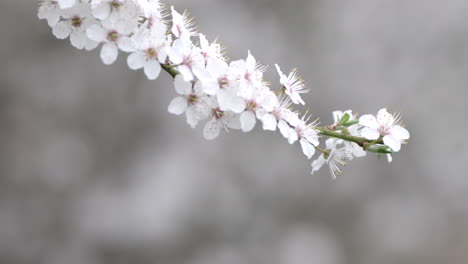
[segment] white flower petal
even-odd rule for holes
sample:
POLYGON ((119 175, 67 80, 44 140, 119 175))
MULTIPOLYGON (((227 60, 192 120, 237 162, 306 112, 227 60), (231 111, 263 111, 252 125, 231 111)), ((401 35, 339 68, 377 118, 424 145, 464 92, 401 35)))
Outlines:
POLYGON ((256 65, 256 60, 249 50, 248 52, 248 56, 246 60, 247 68, 250 69, 254 69, 256 65))
POLYGON ((243 132, 250 132, 254 128, 256 123, 256 119, 255 114, 251 111, 246 111, 242 113, 240 117, 241 127, 243 132))
POLYGON ((361 136, 367 139, 371 140, 375 140, 379 138, 380 137, 380 133, 375 129, 370 128, 368 127, 364 127, 361 131, 361 136))
POLYGON ((179 115, 183 114, 186 110, 188 106, 188 103, 186 98, 184 97, 175 97, 171 102, 168 107, 168 112, 175 115, 179 115))
POLYGON ((288 134, 289 134, 288 140, 289 144, 294 144, 299 138, 296 130, 292 128, 289 128, 289 130, 290 130, 288 134))
POLYGON ((147 58, 145 53, 140 51, 137 51, 132 53, 128 56, 127 61, 129 68, 133 70, 137 70, 143 68, 147 58))
POLYGON ((174 84, 176 92, 181 95, 189 95, 191 92, 192 94, 192 83, 188 81, 185 81, 183 76, 181 75, 177 75, 174 80, 174 84))
POLYGON ((161 70, 161 66, 159 62, 155 60, 150 60, 146 62, 144 66, 144 72, 148 79, 150 80, 154 80, 158 78, 160 74, 161 70))
POLYGON ((121 50, 128 53, 135 51, 135 44, 131 38, 127 37, 120 37, 118 40, 117 44, 120 50, 121 50))
POLYGON ((287 123, 287 122, 283 120, 279 120, 278 124, 278 128, 280 132, 285 138, 289 138, 289 133, 291 132, 290 127, 287 123))
POLYGON ((53 27, 52 31, 55 37, 59 39, 66 39, 70 34, 72 30, 69 24, 68 24, 64 22, 59 22, 53 27))
POLYGON ((367 155, 366 151, 364 151, 362 147, 357 144, 353 142, 351 142, 349 146, 352 153, 354 157, 363 157, 367 155))
POLYGON ((384 144, 391 148, 394 152, 398 152, 401 148, 401 141, 398 139, 390 135, 387 135, 383 137, 383 140, 384 144))
POLYGON ((200 120, 201 119, 201 115, 199 113, 196 109, 196 108, 192 106, 193 107, 188 107, 186 111, 186 120, 189 125, 193 128, 195 128, 200 120))
POLYGON ((275 131, 277 127, 278 122, 277 121, 275 117, 271 114, 264 114, 261 119, 263 124, 263 128, 264 130, 275 131))
POLYGON ((212 140, 218 137, 221 129, 221 125, 219 121, 214 118, 213 118, 207 122, 204 127, 203 132, 204 138, 207 140, 212 140))
POLYGON ((191 70, 188 66, 184 65, 181 65, 177 67, 177 71, 184 77, 184 80, 188 82, 193 80, 194 78, 193 74, 191 70))
POLYGON ((105 30, 100 26, 96 24, 93 25, 91 25, 88 29, 87 27, 86 33, 89 39, 90 39, 97 42, 103 42, 106 38, 106 30, 105 30))
POLYGON ((400 126, 396 125, 396 126, 391 127, 389 131, 392 136, 398 139, 402 140, 406 140, 410 138, 410 134, 409 134, 408 130, 400 126))
POLYGON ((66 9, 70 8, 74 6, 76 2, 76 0, 58 0, 59 5, 61 9, 66 9))
POLYGON ((225 123, 229 128, 237 130, 241 129, 241 124, 239 115, 235 114, 226 115, 225 113, 225 115, 223 118, 225 123))
POLYGON ((94 50, 99 44, 99 43, 88 38, 87 37, 86 43, 84 48, 88 51, 94 50))
POLYGON ((312 174, 320 169, 327 161, 324 157, 323 154, 318 157, 320 158, 318 158, 314 161, 313 161, 311 165, 312 165, 312 170, 311 174, 312 174))
POLYGON ((390 163, 393 161, 393 158, 391 154, 387 154, 386 156, 389 164, 390 163))
POLYGON ((394 116, 389 113, 388 112, 386 108, 382 108, 384 109, 380 109, 377 114, 377 122, 382 125, 384 125, 388 127, 394 124, 394 116))
POLYGON ((96 18, 102 20, 106 19, 110 14, 111 12, 111 5, 106 1, 105 1, 101 3, 94 7, 93 6, 92 15, 96 18))
POLYGON ((308 159, 311 159, 312 157, 315 153, 315 147, 311 144, 304 138, 303 137, 300 141, 300 143, 302 150, 304 154, 305 155, 306 155, 308 159))
POLYGON ((80 50, 84 48, 88 40, 86 36, 83 32, 72 32, 70 36, 70 41, 72 45, 73 46, 78 49, 80 49, 80 50))
POLYGON ((113 64, 116 60, 118 56, 118 49, 116 45, 112 43, 106 43, 102 46, 100 56, 104 64, 108 65, 113 64))
POLYGON ((380 126, 378 125, 376 118, 372 115, 367 114, 369 115, 364 115, 360 117, 359 122, 360 125, 374 129, 376 129, 380 126))

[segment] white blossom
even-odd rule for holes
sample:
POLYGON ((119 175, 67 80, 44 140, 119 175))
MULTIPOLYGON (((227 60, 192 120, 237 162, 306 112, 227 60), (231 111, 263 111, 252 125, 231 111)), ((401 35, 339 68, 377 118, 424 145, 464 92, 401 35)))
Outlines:
POLYGON ((210 115, 209 120, 205 125, 203 132, 204 137, 208 140, 212 140, 218 137, 222 129, 228 130, 229 128, 234 129, 240 129, 241 127, 239 115, 232 112, 222 111, 214 100, 209 100, 210 110, 211 111, 210 115))
POLYGON ((182 14, 178 13, 173 6, 171 6, 172 20, 172 24, 171 31, 174 35, 177 38, 188 37, 188 38, 194 35, 192 25, 191 19, 188 17, 188 13, 186 11, 182 14))
POLYGON ((161 71, 161 64, 165 63, 168 56, 167 53, 170 43, 165 34, 166 30, 166 25, 160 23, 152 26, 149 30, 147 27, 142 26, 132 39, 133 39, 136 50, 128 56, 127 61, 129 68, 136 70, 143 68, 144 72, 148 79, 153 80, 157 79, 161 71))
POLYGON ((361 125, 365 127, 361 130, 361 135, 366 138, 370 140, 375 140, 381 137, 383 137, 384 144, 391 148, 395 152, 399 151, 402 143, 409 139, 410 135, 408 131, 400 125, 400 120, 399 115, 393 115, 388 113, 387 109, 383 108, 377 112, 377 118, 372 115, 364 115, 360 117, 359 122, 360 126, 361 125))
POLYGON ((194 72, 200 72, 204 70, 204 59, 200 52, 199 48, 195 47, 189 37, 183 37, 175 40, 172 46, 168 51, 169 58, 172 63, 177 65, 177 71, 184 76, 184 81, 192 81, 195 77, 194 72))
POLYGON ((280 77, 280 82, 283 87, 285 94, 289 96, 294 104, 299 104, 305 105, 305 103, 301 97, 302 92, 303 93, 308 93, 308 90, 306 90, 304 83, 300 77, 297 74, 296 70, 291 71, 289 75, 287 77, 281 70, 280 68, 276 63, 275 66, 280 77))
POLYGON ((134 42, 127 36, 132 32, 124 32, 117 30, 117 26, 106 19, 101 25, 96 24, 89 27, 86 31, 88 37, 92 40, 100 43, 104 43, 101 50, 100 56, 104 64, 108 65, 113 64, 116 60, 118 56, 118 48, 125 52, 130 52, 134 51, 134 42))
POLYGON ((174 83, 176 92, 180 95, 172 100, 168 107, 168 111, 173 114, 179 115, 186 113, 187 122, 193 129, 197 125, 199 121, 204 119, 208 117, 209 112, 209 108, 206 104, 207 96, 202 92, 199 81, 195 83, 190 82, 186 82, 181 75, 175 77, 174 83))
POLYGON ((82 49, 91 50, 97 47, 99 43, 88 38, 86 34, 86 30, 92 25, 94 25, 98 22, 91 16, 91 11, 89 3, 79 3, 71 8, 64 10, 61 16, 61 20, 53 26, 52 31, 55 36, 60 39, 65 39, 70 37, 70 41, 72 45, 78 49, 82 49))
POLYGON ((312 162, 312 174, 320 169, 323 165, 328 164, 333 181, 337 178, 337 175, 340 175, 342 172, 339 166, 343 166, 347 164, 347 161, 352 159, 352 155, 349 149, 345 147, 343 148, 337 148, 337 142, 331 138, 326 141, 326 153, 322 153, 316 160, 312 162))
POLYGON ((54 27, 55 26, 57 22, 59 22, 61 14, 63 13, 63 11, 58 4, 56 0, 44 0, 39 3, 41 4, 40 5, 38 11, 38 18, 41 19, 46 19, 50 27, 54 27))

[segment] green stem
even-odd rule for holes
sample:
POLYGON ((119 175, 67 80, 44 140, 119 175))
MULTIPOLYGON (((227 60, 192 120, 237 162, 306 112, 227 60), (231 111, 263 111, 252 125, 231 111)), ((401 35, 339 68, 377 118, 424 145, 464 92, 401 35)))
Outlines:
POLYGON ((322 135, 330 137, 337 138, 356 143, 365 149, 370 145, 377 144, 381 144, 383 143, 381 139, 373 141, 362 137, 353 136, 331 130, 329 128, 323 127, 316 127, 315 130, 319 131, 319 134, 322 135))
POLYGON ((175 68, 174 66, 169 65, 165 64, 161 64, 161 67, 168 73, 173 77, 171 78, 175 78, 179 73, 175 68))

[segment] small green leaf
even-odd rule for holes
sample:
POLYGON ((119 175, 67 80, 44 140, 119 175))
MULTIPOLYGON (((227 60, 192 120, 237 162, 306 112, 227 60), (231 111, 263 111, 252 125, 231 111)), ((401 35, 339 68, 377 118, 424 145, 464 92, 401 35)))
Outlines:
POLYGON ((347 113, 345 113, 342 117, 339 122, 339 124, 344 124, 348 122, 350 118, 350 115, 347 113))
POLYGON ((366 150, 370 152, 386 154, 390 154, 393 153, 391 149, 387 146, 385 145, 376 144, 372 145, 369 145, 366 150))
POLYGON ((352 120, 342 124, 344 126, 349 127, 358 123, 359 123, 359 120, 355 119, 356 120, 352 120))

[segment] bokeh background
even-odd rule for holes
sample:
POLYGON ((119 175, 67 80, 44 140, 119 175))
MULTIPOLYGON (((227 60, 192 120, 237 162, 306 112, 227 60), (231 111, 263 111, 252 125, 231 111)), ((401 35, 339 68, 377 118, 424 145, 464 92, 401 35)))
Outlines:
MULTIPOLYGON (((401 113, 413 137, 390 164, 373 156, 352 162, 336 182, 332 182, 326 168, 310 176, 310 165, 297 145, 291 146, 277 133, 265 133, 258 128, 248 135, 232 131, 213 142, 205 142, 200 129, 190 129, 183 118, 167 114, 167 105, 175 95, 169 77, 165 75, 156 81, 147 81, 142 72, 128 70, 123 56, 112 66, 101 65, 97 50, 90 52, 76 51, 68 42, 54 39, 46 23, 37 19, 37 1, 1 0, 0 8, 0 264, 105 264, 110 263, 205 264, 272 263, 307 264, 468 263, 468 143, 467 107, 468 61, 468 0, 358 0, 350 1, 328 0, 167 0, 180 10, 189 9, 202 31, 211 39, 219 36, 232 59, 245 58, 249 48, 263 64, 280 63, 285 70, 297 66, 311 89, 305 99, 312 112, 325 123, 331 122, 331 111, 351 109, 360 113, 374 113, 383 106, 401 113)), ((266 79, 278 81, 271 66, 266 79)))

